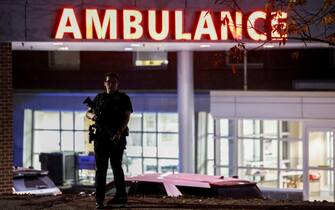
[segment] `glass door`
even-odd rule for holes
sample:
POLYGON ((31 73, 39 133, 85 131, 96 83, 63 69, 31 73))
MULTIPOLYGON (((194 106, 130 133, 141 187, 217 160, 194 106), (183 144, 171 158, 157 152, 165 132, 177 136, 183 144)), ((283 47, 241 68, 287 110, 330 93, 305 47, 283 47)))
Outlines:
POLYGON ((327 129, 323 128, 315 129, 317 128, 307 128, 307 143, 306 145, 308 149, 307 164, 307 168, 303 171, 308 175, 304 180, 307 185, 305 189, 306 189, 308 194, 309 200, 321 200, 334 201, 334 185, 335 181, 334 176, 334 129, 332 128, 327 129))

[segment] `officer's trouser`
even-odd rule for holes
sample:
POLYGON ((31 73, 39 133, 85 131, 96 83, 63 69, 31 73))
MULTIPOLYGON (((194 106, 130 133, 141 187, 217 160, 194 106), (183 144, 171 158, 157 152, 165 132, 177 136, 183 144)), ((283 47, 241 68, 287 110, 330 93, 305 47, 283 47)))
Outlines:
POLYGON ((125 137, 121 137, 120 144, 116 144, 110 141, 106 142, 99 141, 95 142, 95 146, 96 172, 95 180, 96 192, 96 201, 101 204, 104 200, 105 196, 106 178, 108 166, 108 162, 110 159, 111 166, 113 173, 114 178, 114 182, 116 189, 116 196, 125 196, 126 194, 125 186, 124 173, 122 167, 122 159, 125 146, 122 142, 125 142, 125 137))

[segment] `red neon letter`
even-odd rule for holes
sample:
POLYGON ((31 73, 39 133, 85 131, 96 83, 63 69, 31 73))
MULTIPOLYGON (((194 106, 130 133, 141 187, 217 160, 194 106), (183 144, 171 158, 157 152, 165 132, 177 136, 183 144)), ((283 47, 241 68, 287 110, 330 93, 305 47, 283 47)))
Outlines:
POLYGON ((191 40, 191 34, 189 33, 184 33, 183 30, 183 22, 184 24, 183 17, 183 11, 175 11, 175 39, 178 40, 191 40))
POLYGON ((82 39, 82 36, 80 31, 79 26, 74 13, 74 9, 72 8, 64 8, 62 13, 60 21, 57 28, 55 38, 57 39, 61 39, 64 37, 64 33, 72 33, 74 37, 74 39, 82 39), (69 25, 66 24, 69 22, 69 25))
POLYGON ((107 31, 108 25, 110 26, 109 34, 109 38, 112 39, 116 39, 117 37, 117 23, 116 10, 114 10, 106 9, 104 17, 102 26, 101 24, 98 13, 96 9, 86 9, 86 38, 89 39, 93 39, 93 25, 97 35, 98 40, 99 39, 105 39, 107 31))
POLYGON ((143 33, 143 29, 141 25, 140 24, 142 20, 142 15, 140 11, 136 10, 124 10, 123 13, 123 20, 124 24, 123 33, 124 39, 138 39, 142 37, 143 33), (132 28, 136 30, 133 33, 131 30, 132 28))
POLYGON ((285 12, 277 11, 279 12, 275 12, 271 13, 273 17, 271 21, 271 27, 272 25, 271 34, 271 38, 274 40, 282 40, 285 38, 287 38, 287 33, 286 28, 287 30, 287 24, 285 21, 287 18, 287 13, 285 12))
POLYGON ((230 12, 225 11, 221 11, 221 40, 228 40, 228 26, 231 33, 232 33, 233 39, 240 40, 242 39, 242 13, 240 12, 236 12, 235 15, 235 25, 230 13, 230 12))
POLYGON ((162 20, 161 24, 162 28, 160 33, 157 33, 156 13, 156 11, 155 10, 149 10, 148 13, 148 24, 149 34, 152 39, 157 40, 162 40, 167 38, 169 31, 169 11, 163 10, 162 13, 162 20))
POLYGON ((209 11, 201 11, 201 13, 198 22, 194 36, 194 40, 200 40, 202 36, 202 35, 207 34, 209 35, 211 41, 212 40, 218 40, 217 34, 216 31, 211 14, 210 15, 209 11))
POLYGON ((256 41, 265 41, 267 38, 265 34, 263 33, 258 33, 255 29, 255 23, 257 19, 266 19, 266 13, 261 11, 257 11, 252 13, 251 13, 248 19, 247 24, 247 30, 250 37, 252 39, 256 41))

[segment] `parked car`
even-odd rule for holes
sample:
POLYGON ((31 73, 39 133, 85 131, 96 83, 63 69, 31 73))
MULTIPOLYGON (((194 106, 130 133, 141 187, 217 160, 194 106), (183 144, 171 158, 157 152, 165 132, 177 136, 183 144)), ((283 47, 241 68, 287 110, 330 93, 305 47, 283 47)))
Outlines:
MULTIPOLYGON (((153 174, 146 174, 125 178, 129 195, 144 195, 167 196, 175 197, 180 196, 193 196, 212 197, 231 198, 235 199, 254 198, 264 199, 264 198, 262 193, 255 183, 247 180, 243 180, 236 177, 212 176, 208 175, 180 173, 176 174, 161 174, 155 173, 153 174)), ((107 191, 112 194, 114 189, 114 181, 107 184, 107 191)))
POLYGON ((63 193, 60 190, 48 176, 48 172, 46 171, 27 168, 17 167, 13 167, 13 193, 16 194, 23 194, 46 195, 58 195, 63 193))

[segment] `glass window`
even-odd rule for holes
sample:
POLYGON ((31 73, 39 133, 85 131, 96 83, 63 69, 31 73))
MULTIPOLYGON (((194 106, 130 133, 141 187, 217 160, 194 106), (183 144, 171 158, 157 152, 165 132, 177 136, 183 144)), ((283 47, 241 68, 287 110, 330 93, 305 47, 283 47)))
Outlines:
POLYGON ((73 132, 71 131, 62 131, 61 134, 61 150, 64 151, 73 151, 74 149, 73 132))
POLYGON ((333 136, 332 138, 331 132, 316 131, 314 132, 309 132, 308 134, 309 146, 309 166, 312 167, 317 167, 332 168, 333 166, 333 152, 332 148, 334 143, 333 140, 333 136))
POLYGON ((220 165, 224 165, 226 166, 230 163, 228 162, 229 160, 229 141, 228 139, 224 139, 222 138, 220 143, 221 149, 220 148, 221 156, 221 161, 220 165))
POLYGON ((207 174, 210 175, 214 175, 214 161, 212 160, 208 160, 207 163, 207 174))
POLYGON ((168 159, 159 159, 158 163, 159 169, 159 173, 176 172, 178 172, 178 160, 168 159))
POLYGON ((240 169, 239 172, 239 176, 240 178, 250 180, 256 182, 259 187, 266 187, 273 188, 277 188, 277 184, 278 180, 277 170, 271 170, 259 168, 250 168, 246 169, 240 169))
POLYGON ((211 133, 208 137, 207 151, 207 155, 208 159, 212 159, 213 161, 214 157, 214 135, 212 134, 211 133))
POLYGON ((60 125, 59 120, 60 120, 59 116, 59 112, 40 111, 35 111, 34 114, 34 129, 60 129, 60 125))
POLYGON ((158 131, 161 132, 178 132, 178 115, 174 113, 158 113, 158 131))
POLYGON ((127 140, 127 155, 132 156, 141 156, 142 154, 142 149, 141 134, 139 133, 130 133, 127 140))
POLYGON ((239 160, 239 165, 242 166, 252 166, 252 163, 261 161, 260 151, 261 149, 261 145, 260 140, 246 139, 239 141, 239 149, 238 153, 240 157, 239 160))
POLYGON ((78 131, 76 132, 75 133, 75 152, 87 152, 89 151, 86 146, 85 140, 85 136, 88 136, 88 132, 86 131, 87 132, 82 131, 78 131))
POLYGON ((309 182, 310 200, 321 200, 334 201, 334 172, 331 170, 309 170, 309 179, 308 177, 309 182))
POLYGON ((73 113, 71 112, 61 112, 61 129, 72 130, 73 130, 73 113))
POLYGON ((158 159, 148 158, 144 158, 144 173, 156 173, 158 171, 157 160, 158 159))
POLYGON ((58 131, 36 131, 35 129, 34 134, 34 153, 49 152, 61 151, 60 150, 60 132, 58 131))
POLYGON ((227 119, 220 119, 220 135, 226 137, 230 136, 229 135, 229 120, 227 119))
POLYGON ((129 176, 132 176, 142 174, 142 160, 143 159, 139 158, 128 157, 128 164, 130 165, 127 165, 127 169, 126 171, 129 176))
POLYGON ((156 114, 154 113, 143 113, 143 131, 156 131, 156 114))
POLYGON ((178 135, 176 134, 158 134, 158 157, 167 157, 174 158, 178 157, 179 146, 178 143, 178 135))
POLYGON ((302 139, 302 123, 301 123, 298 121, 282 121, 281 125, 281 129, 280 138, 287 139, 287 138, 292 139, 302 139))
POLYGON ((262 136, 269 138, 277 138, 278 128, 278 121, 276 120, 264 120, 263 123, 263 133, 264 135, 262 136))
POLYGON ((214 119, 213 119, 211 114, 208 114, 208 123, 207 121, 208 125, 208 128, 207 126, 208 133, 213 134, 214 134, 214 119))
POLYGON ((280 168, 289 169, 302 169, 303 154, 302 141, 281 141, 280 144, 281 145, 280 150, 282 155, 281 158, 281 163, 280 168))
POLYGON ((138 113, 132 113, 130 117, 130 122, 129 120, 128 126, 131 132, 132 131, 141 131, 142 129, 142 114, 138 113))
POLYGON ((280 183, 279 187, 282 188, 287 189, 285 188, 302 189, 303 187, 303 182, 302 178, 303 172, 301 171, 280 171, 280 183))
POLYGON ((75 112, 75 129, 78 130, 86 130, 85 127, 85 122, 89 121, 85 119, 88 119, 85 116, 85 112, 75 112))
POLYGON ((157 139, 156 134, 149 133, 144 133, 143 136, 143 156, 150 157, 156 157, 157 155, 157 145, 156 141, 157 139))
MULTIPOLYGON (((242 120, 242 133, 238 136, 249 137, 259 137, 260 135, 260 121, 258 120, 242 120)), ((240 123, 241 125, 241 122, 240 123)))

